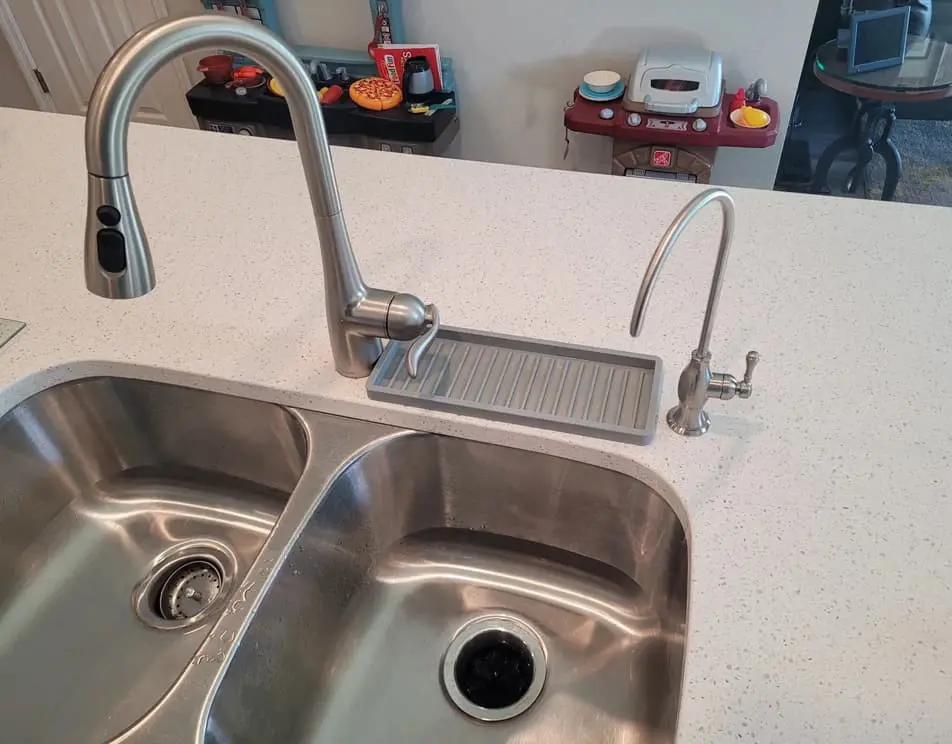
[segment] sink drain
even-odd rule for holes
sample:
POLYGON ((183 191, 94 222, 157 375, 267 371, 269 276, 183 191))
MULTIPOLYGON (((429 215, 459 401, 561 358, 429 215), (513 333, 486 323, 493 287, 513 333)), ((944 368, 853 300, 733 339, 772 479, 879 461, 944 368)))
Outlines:
POLYGON ((526 711, 538 698, 543 688, 546 675, 546 656, 541 639, 529 625, 512 616, 494 615, 475 619, 463 626, 455 636, 444 656, 442 667, 443 686, 448 697, 462 712, 480 721, 493 722, 508 720, 526 711))
POLYGON ((157 601, 157 613, 164 620, 171 621, 192 619, 200 614, 219 596, 223 579, 221 570, 212 562, 204 560, 190 560, 174 570, 164 583, 158 594, 157 601))
POLYGON ((150 626, 163 630, 185 628, 200 622, 220 607, 234 579, 236 563, 234 556, 224 545, 201 544, 180 547, 170 554, 162 557, 153 569, 137 586, 134 596, 134 606, 139 617, 150 626))

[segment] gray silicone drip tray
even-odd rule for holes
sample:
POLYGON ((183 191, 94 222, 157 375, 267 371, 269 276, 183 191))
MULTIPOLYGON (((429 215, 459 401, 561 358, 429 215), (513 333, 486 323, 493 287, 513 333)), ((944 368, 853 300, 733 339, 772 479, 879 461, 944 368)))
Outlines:
POLYGON ((390 342, 367 383, 368 396, 373 399, 563 431, 643 445, 651 443, 657 423, 661 380, 661 360, 654 356, 605 351, 600 349, 443 327, 421 361, 417 379, 409 378, 404 363, 408 342, 390 342))

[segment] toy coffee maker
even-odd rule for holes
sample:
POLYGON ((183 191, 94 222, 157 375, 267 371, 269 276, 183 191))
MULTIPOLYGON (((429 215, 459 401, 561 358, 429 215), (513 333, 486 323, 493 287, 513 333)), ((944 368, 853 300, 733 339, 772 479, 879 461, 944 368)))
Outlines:
POLYGON ((426 57, 422 56, 416 56, 407 60, 405 64, 402 84, 402 88, 405 100, 410 103, 426 101, 434 91, 435 86, 433 73, 426 57))

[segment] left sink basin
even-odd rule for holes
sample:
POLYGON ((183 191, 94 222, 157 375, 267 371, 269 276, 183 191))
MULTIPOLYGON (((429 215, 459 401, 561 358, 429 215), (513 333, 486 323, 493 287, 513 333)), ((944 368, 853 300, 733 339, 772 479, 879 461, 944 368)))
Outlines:
POLYGON ((4 742, 103 742, 120 733, 155 706, 189 662, 262 547, 303 472, 307 456, 306 434, 296 418, 280 406, 197 390, 130 379, 94 378, 59 385, 32 396, 0 419, 0 677, 5 680, 0 706, 4 742))

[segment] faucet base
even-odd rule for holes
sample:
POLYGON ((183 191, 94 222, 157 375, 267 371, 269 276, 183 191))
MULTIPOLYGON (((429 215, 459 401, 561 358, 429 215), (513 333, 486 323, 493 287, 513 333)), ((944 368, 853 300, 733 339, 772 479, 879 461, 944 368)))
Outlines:
POLYGON ((666 419, 670 428, 680 435, 692 437, 700 436, 706 433, 710 427, 710 418, 706 412, 701 410, 694 414, 689 413, 681 404, 672 408, 667 412, 666 419))

